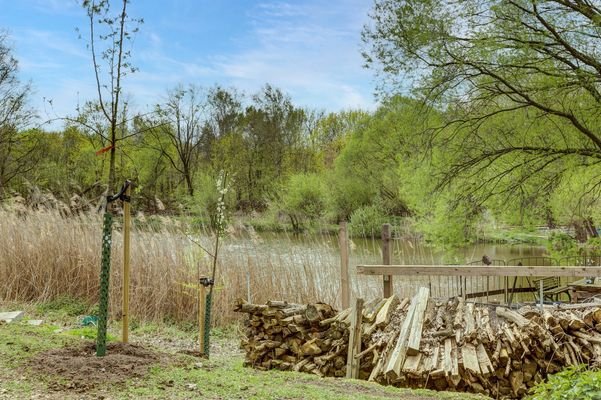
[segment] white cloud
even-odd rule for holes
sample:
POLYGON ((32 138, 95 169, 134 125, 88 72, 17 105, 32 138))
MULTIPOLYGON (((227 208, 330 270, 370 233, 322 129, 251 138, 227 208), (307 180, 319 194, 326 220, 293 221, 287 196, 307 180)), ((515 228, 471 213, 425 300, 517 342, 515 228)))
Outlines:
MULTIPOLYGON (((173 30, 164 31, 164 24, 144 25, 135 39, 132 62, 141 70, 125 78, 124 87, 136 105, 143 107, 163 100, 166 90, 180 84, 215 85, 232 86, 248 93, 256 92, 266 83, 270 83, 290 94, 295 104, 332 111, 357 107, 371 109, 375 106, 371 85, 372 73, 362 68, 363 61, 360 55, 360 29, 367 19, 368 2, 360 0, 336 0, 325 3, 320 0, 308 0, 303 2, 279 1, 265 1, 248 7, 244 17, 250 27, 247 31, 232 29, 231 36, 201 39, 224 44, 223 49, 218 46, 196 46, 188 40, 198 34, 188 22, 179 28, 176 35, 173 30), (199 53, 198 48, 212 50, 199 53)), ((37 27, 18 28, 15 37, 20 62, 26 77, 35 77, 34 85, 39 85, 35 98, 41 110, 42 98, 53 99, 54 109, 58 115, 73 114, 78 96, 81 102, 96 98, 90 55, 83 40, 78 40, 74 30, 52 31, 37 27)), ((75 0, 28 0, 30 4, 47 14, 76 14, 79 22, 82 17, 82 11, 75 0)), ((179 13, 186 12, 176 7, 179 13)))
POLYGON ((332 4, 325 8, 322 3, 309 3, 302 5, 281 2, 261 3, 251 14, 255 28, 251 33, 251 41, 255 42, 256 46, 234 54, 222 55, 215 59, 214 64, 226 79, 232 80, 235 85, 247 90, 255 90, 266 82, 272 83, 290 93, 294 99, 302 99, 310 105, 327 108, 331 110, 341 107, 360 107, 373 108, 374 104, 371 93, 371 88, 365 83, 370 81, 370 72, 361 69, 363 62, 359 53, 359 32, 362 24, 357 21, 358 8, 337 6, 332 4))

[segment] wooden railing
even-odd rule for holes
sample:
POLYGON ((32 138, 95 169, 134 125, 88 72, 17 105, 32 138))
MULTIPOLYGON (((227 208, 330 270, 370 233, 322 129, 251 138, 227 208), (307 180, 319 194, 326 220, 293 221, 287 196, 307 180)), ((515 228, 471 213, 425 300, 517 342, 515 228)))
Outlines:
MULTIPOLYGON (((460 295, 468 297, 482 297, 491 295, 505 294, 505 302, 507 302, 509 292, 523 292, 524 288, 515 288, 515 280, 520 277, 543 277, 547 276, 562 277, 601 277, 601 266, 595 266, 504 266, 443 265, 358 265, 357 270, 357 275, 382 276, 389 276, 389 281, 383 286, 383 293, 387 291, 386 285, 392 285, 392 276, 415 277, 459 277, 460 295), (466 277, 491 277, 514 277, 514 284, 511 290, 508 286, 508 280, 504 279, 503 288, 497 286, 492 288, 488 288, 488 281, 485 281, 487 285, 485 290, 475 293, 468 293, 465 286, 466 277)), ((543 280, 539 280, 540 290, 540 300, 543 300, 543 280)), ((537 290, 531 286, 530 291, 537 290)))
POLYGON ((360 265, 357 268, 357 273, 364 275, 387 275, 391 276, 395 275, 430 276, 498 276, 521 277, 562 276, 569 277, 597 277, 601 276, 601 267, 565 266, 503 266, 499 267, 487 266, 460 265, 360 265))

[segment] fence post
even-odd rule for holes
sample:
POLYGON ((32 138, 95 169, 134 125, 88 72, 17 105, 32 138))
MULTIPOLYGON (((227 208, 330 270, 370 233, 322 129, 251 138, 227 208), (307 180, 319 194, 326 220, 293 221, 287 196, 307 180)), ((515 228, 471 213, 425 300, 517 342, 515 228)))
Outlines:
POLYGON ((347 309, 350 305, 349 271, 349 248, 348 237, 347 222, 345 221, 341 221, 339 229, 339 237, 341 277, 341 299, 342 309, 347 309))
POLYGON ((358 379, 359 375, 360 365, 361 363, 357 356, 361 352, 362 320, 364 301, 362 298, 357 298, 351 312, 351 320, 350 331, 347 355, 347 363, 346 378, 358 379))
MULTIPOLYGON (((382 225, 382 249, 383 265, 391 265, 391 249, 390 245, 391 235, 390 231, 391 225, 387 223, 382 225)), ((392 275, 383 275, 383 294, 384 298, 389 298, 392 294, 392 275)))

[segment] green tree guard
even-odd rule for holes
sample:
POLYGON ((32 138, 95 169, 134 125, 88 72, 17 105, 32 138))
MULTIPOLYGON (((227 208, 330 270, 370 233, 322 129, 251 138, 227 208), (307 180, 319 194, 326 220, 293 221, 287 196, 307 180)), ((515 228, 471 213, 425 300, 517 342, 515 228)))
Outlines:
POLYGON ((108 314, 109 284, 111 259, 112 229, 112 214, 108 213, 104 213, 104 219, 102 243, 102 257, 101 264, 100 287, 100 297, 98 321, 98 329, 96 347, 96 354, 100 357, 106 355, 106 339, 108 314))
POLYGON ((210 354, 210 331, 211 311, 212 295, 211 291, 206 294, 205 311, 205 318, 204 325, 205 323, 204 338, 204 347, 203 351, 207 358, 210 354))

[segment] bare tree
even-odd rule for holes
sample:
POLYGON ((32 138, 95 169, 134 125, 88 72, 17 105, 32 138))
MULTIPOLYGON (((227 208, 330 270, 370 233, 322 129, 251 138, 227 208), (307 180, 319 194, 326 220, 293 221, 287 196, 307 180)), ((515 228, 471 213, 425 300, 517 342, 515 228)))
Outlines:
POLYGON ((179 87, 169 92, 167 101, 161 105, 157 105, 155 115, 158 120, 147 121, 148 126, 156 126, 148 130, 151 141, 147 140, 146 145, 158 151, 167 158, 172 166, 182 177, 185 182, 189 196, 194 196, 194 184, 193 179, 200 153, 202 142, 203 129, 207 120, 207 99, 199 87, 191 85, 187 88, 179 87))
POLYGON ((0 32, 0 196, 4 193, 9 182, 19 175, 27 172, 36 166, 31 157, 32 153, 36 150, 36 143, 34 137, 23 131, 32 121, 35 115, 33 111, 27 106, 27 99, 30 92, 30 86, 20 82, 17 76, 18 68, 18 63, 12 54, 12 50, 8 43, 8 39, 5 33, 0 32))
POLYGON ((109 193, 113 192, 116 178, 115 173, 116 143, 132 135, 123 134, 122 130, 127 122, 125 115, 126 106, 123 101, 123 78, 129 73, 133 73, 136 69, 130 62, 131 53, 126 44, 138 30, 143 20, 129 17, 127 13, 127 6, 130 0, 121 0, 119 12, 113 15, 109 0, 82 0, 82 6, 86 11, 89 22, 88 39, 87 46, 91 54, 97 92, 97 103, 87 103, 87 113, 82 115, 75 121, 99 135, 107 143, 110 154, 109 166, 108 189, 109 193), (98 112, 107 125, 90 122, 90 116, 98 112))

